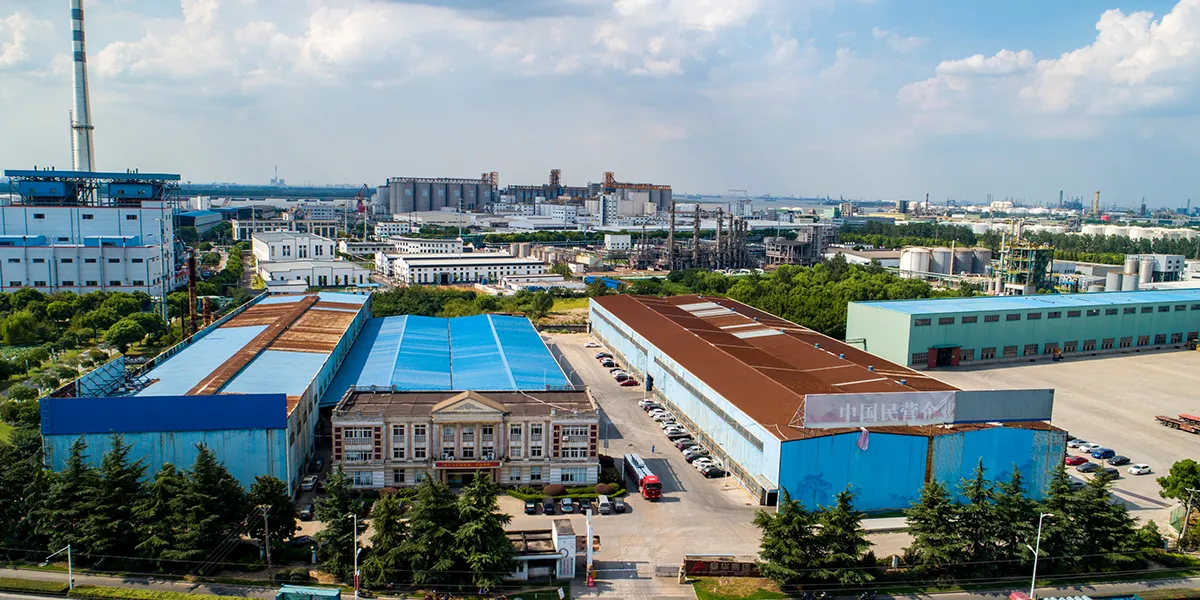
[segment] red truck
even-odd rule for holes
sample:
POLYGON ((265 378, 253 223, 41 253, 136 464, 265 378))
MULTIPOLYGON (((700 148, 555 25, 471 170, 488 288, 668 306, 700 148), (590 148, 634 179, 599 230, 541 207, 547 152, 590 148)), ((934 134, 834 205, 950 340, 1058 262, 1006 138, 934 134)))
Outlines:
POLYGON ((1161 425, 1194 434, 1200 434, 1200 417, 1187 414, 1180 414, 1176 417, 1158 416, 1154 417, 1161 425))
POLYGON ((625 454, 624 461, 626 479, 638 488, 643 498, 650 500, 656 500, 662 497, 662 485, 658 478, 648 467, 640 456, 636 454, 625 454))

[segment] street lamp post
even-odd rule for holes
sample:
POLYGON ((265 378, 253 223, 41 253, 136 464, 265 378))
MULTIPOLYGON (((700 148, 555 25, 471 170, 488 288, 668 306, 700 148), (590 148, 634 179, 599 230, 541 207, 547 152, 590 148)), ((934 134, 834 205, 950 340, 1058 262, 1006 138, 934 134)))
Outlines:
POLYGON ((1035 544, 1033 570, 1031 580, 1030 592, 1029 596, 1031 600, 1036 600, 1035 590, 1038 559, 1040 551, 1040 539, 1042 531, 1043 518, 1055 516, 1049 513, 1040 513, 1038 523, 1037 535, 1035 544))
POLYGON ((345 516, 352 518, 353 527, 352 534, 353 573, 354 581, 354 598, 357 600, 359 597, 359 579, 358 558, 359 554, 357 524, 357 513, 350 513, 345 516))
POLYGON ((68 563, 68 579, 69 589, 73 590, 74 585, 72 557, 71 550, 71 545, 67 543, 67 546, 49 555, 39 566, 44 566, 48 565, 50 559, 61 553, 66 552, 68 563))

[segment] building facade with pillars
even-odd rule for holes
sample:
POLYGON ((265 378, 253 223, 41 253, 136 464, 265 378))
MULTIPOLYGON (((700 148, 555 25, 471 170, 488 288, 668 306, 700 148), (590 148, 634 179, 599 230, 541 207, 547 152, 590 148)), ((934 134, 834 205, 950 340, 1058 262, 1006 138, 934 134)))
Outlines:
POLYGON ((468 484, 477 472, 488 474, 501 486, 561 484, 570 486, 596 484, 599 476, 599 413, 589 391, 497 391, 394 392, 389 390, 350 389, 335 408, 332 416, 333 436, 333 460, 349 474, 356 489, 414 486, 428 476, 456 488, 468 484))

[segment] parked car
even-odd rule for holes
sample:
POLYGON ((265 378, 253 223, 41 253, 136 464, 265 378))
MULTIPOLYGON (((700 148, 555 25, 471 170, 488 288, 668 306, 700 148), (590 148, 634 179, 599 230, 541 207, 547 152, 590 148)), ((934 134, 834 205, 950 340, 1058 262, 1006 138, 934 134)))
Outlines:
POLYGON ((718 466, 717 463, 708 457, 700 457, 693 461, 692 464, 698 471, 702 471, 705 468, 711 466, 718 466))
POLYGON ((647 406, 656 405, 656 402, 650 399, 643 399, 638 402, 638 404, 643 410, 647 410, 647 406))
POLYGON ((313 504, 306 504, 300 508, 298 514, 300 521, 309 521, 313 519, 315 511, 315 508, 313 504))
POLYGON ((1077 491, 1083 488, 1086 484, 1081 480, 1073 477, 1069 477, 1068 486, 1071 491, 1077 491))
POLYGON ((1150 474, 1152 471, 1150 466, 1146 464, 1135 464, 1128 467, 1127 472, 1133 475, 1141 475, 1150 474))
POLYGON ((1089 444, 1087 441, 1079 438, 1076 438, 1068 441, 1067 446, 1069 448, 1078 448, 1085 444, 1089 444))
POLYGON ((612 499, 612 510, 616 513, 623 513, 626 511, 626 507, 625 503, 623 499, 618 497, 612 499))
POLYGON ((614 379, 618 382, 624 381, 630 378, 629 374, 623 371, 617 371, 611 374, 614 379))
POLYGON ((678 422, 673 419, 669 419, 664 421, 659 422, 661 429, 665 430, 671 427, 677 427, 681 428, 682 427, 678 422))
POLYGON ((674 416, 669 412, 663 411, 664 412, 657 413, 651 416, 654 420, 659 422, 667 420, 673 420, 674 416))
POLYGON ((672 442, 683 440, 690 444, 694 442, 689 431, 682 429, 665 433, 667 437, 672 442))
POLYGON ((687 462, 692 463, 702 458, 710 458, 710 456, 707 452, 703 450, 693 451, 688 452, 683 455, 687 462))
POLYGON ((1066 466, 1076 466, 1087 463, 1088 459, 1082 456, 1070 456, 1066 457, 1064 461, 1066 466))
POLYGON ((1089 454, 1094 451, 1103 448, 1102 444, 1094 443, 1085 443, 1077 447, 1081 452, 1089 454))
MULTIPOLYGON (((680 437, 677 439, 672 440, 674 443, 676 448, 682 451, 691 446, 695 444, 694 440, 689 434, 688 436, 680 437)), ((669 438, 672 436, 668 436, 669 438)))
POLYGON ((1089 473, 1094 472, 1099 470, 1099 465, 1090 461, 1083 464, 1076 466, 1076 470, 1081 473, 1089 473))
POLYGON ((1112 467, 1104 467, 1097 472, 1097 476, 1102 475, 1114 479, 1120 478, 1120 474, 1119 469, 1112 467))
POLYGON ((726 473, 723 469, 715 465, 709 465, 700 469, 700 472, 707 478, 713 478, 724 477, 726 473))
POLYGON ((616 363, 612 360, 608 358, 601 359, 601 366, 608 368, 615 367, 616 363))
POLYGON ((655 415, 661 414, 668 413, 665 408, 660 407, 651 408, 647 410, 647 414, 652 417, 657 416, 655 415))
POLYGON ((539 503, 535 500, 526 500, 524 510, 525 514, 529 515, 533 515, 537 514, 538 505, 539 503))
POLYGON ((292 547, 304 547, 313 545, 317 543, 313 537, 306 535, 302 535, 293 538, 285 543, 292 547))
POLYGON ((1116 456, 1116 454, 1114 450, 1107 448, 1100 448, 1091 452, 1092 458, 1099 459, 1107 459, 1116 456))
POLYGON ((1125 456, 1121 455, 1117 455, 1108 459, 1107 461, 1110 465, 1115 466, 1120 466, 1128 464, 1131 462, 1129 458, 1125 456))
POLYGON ((664 430, 664 434, 668 436, 668 438, 673 435, 688 434, 688 432, 683 428, 676 426, 664 430))
POLYGON ((655 402, 651 402, 650 404, 642 405, 642 409, 647 412, 655 410, 665 410, 663 406, 655 402))
POLYGON ((588 341, 584 346, 587 348, 599 348, 600 346, 601 345, 596 342, 592 341, 588 341))
POLYGON ((310 475, 303 478, 301 482, 301 490, 306 491, 310 491, 314 490, 319 479, 316 475, 310 475))
POLYGON ((323 457, 318 457, 313 460, 312 465, 312 472, 319 473, 323 471, 325 463, 323 457))
POLYGON ((613 356, 609 353, 603 351, 595 353, 595 358, 598 359, 611 359, 612 357, 613 356))
POLYGON ((592 508, 592 500, 585 498, 579 501, 579 509, 578 509, 581 514, 585 514, 588 510, 592 508))
POLYGON ((620 371, 624 371, 625 370, 621 367, 614 367, 609 370, 610 374, 612 374, 620 371))
POLYGON ((562 514, 570 514, 575 512, 576 507, 573 499, 569 497, 564 498, 560 499, 559 504, 562 514))
POLYGON ((547 515, 554 515, 556 503, 553 497, 547 497, 542 500, 543 509, 543 513, 547 515))
POLYGON ((639 385, 639 382, 631 377, 619 382, 619 385, 623 387, 634 387, 639 385))
POLYGON ((681 452, 685 454, 688 452, 701 451, 704 449, 697 444, 691 444, 691 445, 680 448, 681 452))

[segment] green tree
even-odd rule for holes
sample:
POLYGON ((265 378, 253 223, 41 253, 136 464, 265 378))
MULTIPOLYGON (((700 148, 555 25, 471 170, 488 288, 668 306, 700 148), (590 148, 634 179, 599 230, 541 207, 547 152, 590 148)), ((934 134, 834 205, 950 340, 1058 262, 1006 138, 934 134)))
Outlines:
MULTIPOLYGON (((167 560, 202 561, 209 559, 214 551, 231 535, 241 530, 246 521, 252 514, 243 488, 205 444, 197 444, 197 456, 187 476, 187 483, 179 500, 180 511, 185 525, 178 538, 176 546, 162 553, 162 558, 167 560)), ((211 564, 203 563, 194 570, 201 573, 211 568, 211 564)))
POLYGON ((956 537, 962 544, 962 553, 958 562, 972 563, 964 568, 973 573, 994 570, 996 555, 995 547, 999 531, 997 527, 992 487, 986 478, 986 474, 981 457, 970 479, 964 479, 959 485, 960 495, 965 499, 958 511, 958 517, 955 523, 956 537))
POLYGON ((1146 550, 1161 549, 1165 547, 1165 540, 1157 524, 1151 519, 1137 531, 1135 543, 1138 548, 1146 550))
POLYGON ((98 308, 80 316, 77 321, 79 326, 86 329, 91 329, 96 335, 100 331, 106 329, 121 319, 120 315, 110 308, 98 308))
POLYGON ((37 344, 41 339, 41 323, 29 310, 22 310, 10 314, 0 322, 0 336, 6 346, 23 346, 37 344))
POLYGON ((39 395, 38 391, 26 385, 21 384, 17 384, 9 387, 7 394, 10 399, 18 401, 27 401, 37 399, 39 395))
POLYGON ((817 536, 818 545, 823 551, 818 572, 822 579, 844 585, 855 585, 865 583, 875 579, 870 573, 860 567, 863 555, 873 545, 866 538, 866 530, 861 526, 862 515, 853 508, 853 493, 848 486, 844 491, 837 494, 833 506, 823 508, 818 514, 818 521, 821 526, 817 536))
POLYGON ((146 336, 146 332, 136 320, 125 318, 108 328, 104 336, 105 343, 116 349, 121 353, 125 353, 132 344, 140 341, 146 336))
POLYGON ((518 567, 515 549, 505 533, 505 528, 513 518, 499 509, 497 500, 500 490, 488 475, 477 472, 472 482, 463 489, 457 501, 458 519, 460 524, 454 536, 455 550, 469 573, 471 587, 490 592, 518 567))
POLYGON ((1175 499, 1186 503, 1188 496, 1187 489, 1200 489, 1200 463, 1189 457, 1176 462, 1171 466, 1167 475, 1157 478, 1157 482, 1161 488, 1159 493, 1161 497, 1175 499))
POLYGON ((759 571, 766 577, 772 580, 783 589, 792 589, 811 577, 811 571, 817 567, 821 558, 821 550, 815 533, 816 517, 804 508, 799 501, 792 499, 786 490, 782 490, 775 513, 757 510, 752 521, 761 533, 759 571))
POLYGON ((192 226, 183 226, 176 229, 176 234, 180 241, 187 245, 193 245, 198 241, 200 237, 196 227, 192 226))
POLYGON ((91 485, 85 488, 86 502, 86 514, 80 526, 81 545, 95 555, 132 557, 140 541, 133 517, 133 508, 143 500, 145 490, 140 478, 145 474, 144 460, 130 461, 130 448, 119 434, 114 434, 111 438, 109 451, 105 454, 96 477, 90 481, 91 485))
POLYGON ((916 560, 927 569, 942 570, 959 561, 961 547, 956 525, 959 516, 960 508, 950 497, 945 485, 931 479, 923 488, 921 498, 905 511, 909 532, 913 539, 908 551, 916 555, 916 560))
POLYGON ((140 298, 130 294, 117 292, 109 295, 101 305, 101 309, 107 309, 111 310, 120 317, 123 318, 143 310, 144 304, 140 298))
POLYGON ((54 552, 70 544, 86 552, 86 548, 80 543, 84 539, 82 526, 88 515, 88 491, 96 488, 97 472, 87 464, 87 445, 82 436, 71 444, 63 470, 52 476, 44 507, 46 513, 42 521, 45 528, 43 532, 49 543, 49 549, 54 552))
POLYGON ((148 312, 139 312, 124 318, 123 321, 132 321, 137 323, 145 331, 146 335, 152 338, 157 338, 167 332, 167 324, 159 313, 148 312))
POLYGON ((1079 493, 1079 498, 1076 506, 1075 521, 1081 525, 1082 545, 1091 555, 1102 554, 1107 565, 1118 566, 1127 565, 1138 561, 1139 557, 1130 552, 1137 549, 1137 533, 1134 519, 1130 516, 1125 503, 1112 501, 1111 492, 1113 477, 1105 475, 1099 475, 1090 479, 1079 493))
POLYGON ((408 568, 408 559, 404 552, 404 547, 408 539, 408 527, 402 516, 403 503, 396 494, 384 493, 374 505, 371 516, 372 535, 370 553, 361 565, 361 569, 363 584, 370 587, 379 587, 389 583, 399 582, 406 576, 408 568))
POLYGON ((569 265, 562 263, 556 263, 547 270, 550 273, 561 275, 565 278, 571 278, 573 274, 569 265))
POLYGON ((1024 545, 1036 536, 1036 522, 1039 516, 1037 503, 1027 497, 1023 476, 1018 468, 1014 465, 1009 481, 997 485, 994 494, 994 517, 996 548, 996 560, 1005 568, 1010 570, 1030 556, 1024 545))
POLYGON ((44 514, 40 504, 49 494, 44 485, 50 472, 43 469, 41 464, 42 440, 36 428, 19 427, 12 432, 8 443, 0 443, 0 545, 7 547, 45 548, 45 540, 38 537, 35 532, 38 517, 44 514))
POLYGON ((318 557, 323 571, 330 573, 347 582, 353 574, 354 553, 358 547, 357 537, 365 528, 365 524, 358 522, 359 528, 355 531, 354 522, 349 515, 357 513, 360 504, 351 494, 351 480, 339 464, 325 483, 325 494, 316 501, 316 516, 324 525, 324 529, 315 536, 325 544, 318 548, 318 557))
POLYGON ((261 475, 256 477, 249 491, 249 505, 256 509, 255 517, 249 518, 250 536, 265 544, 263 521, 261 517, 262 507, 267 507, 267 523, 272 548, 292 538, 298 528, 296 508, 287 490, 287 484, 274 476, 261 475))
POLYGON ((75 316, 76 309, 75 305, 64 301, 56 301, 50 303, 47 307, 47 316, 58 322, 63 322, 68 321, 75 316))
POLYGON ((1069 477, 1065 469, 1065 465, 1060 461, 1050 477, 1046 495, 1041 504, 1040 511, 1054 516, 1043 519, 1041 546, 1042 555, 1057 557, 1055 561, 1047 565, 1048 570, 1055 572, 1071 571, 1083 562, 1080 556, 1093 553, 1091 549, 1085 548, 1086 538, 1083 532, 1083 522, 1086 516, 1078 493, 1071 490, 1069 477))
POLYGON ((153 560, 161 571, 169 567, 160 560, 169 549, 176 547, 181 531, 185 529, 184 513, 182 502, 188 482, 186 476, 170 463, 164 463, 148 486, 147 493, 133 508, 134 522, 141 540, 136 547, 137 554, 153 560))
POLYGON ((548 294, 544 292, 537 292, 533 296, 528 314, 529 318, 541 318, 547 315, 553 307, 553 298, 548 294))
POLYGON ((406 555, 410 557, 413 583, 419 586, 451 583, 456 581, 454 573, 457 564, 455 551, 455 539, 459 524, 459 514, 454 493, 445 485, 427 478, 418 485, 415 500, 407 515, 410 534, 404 546, 406 555))

